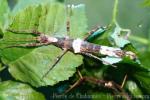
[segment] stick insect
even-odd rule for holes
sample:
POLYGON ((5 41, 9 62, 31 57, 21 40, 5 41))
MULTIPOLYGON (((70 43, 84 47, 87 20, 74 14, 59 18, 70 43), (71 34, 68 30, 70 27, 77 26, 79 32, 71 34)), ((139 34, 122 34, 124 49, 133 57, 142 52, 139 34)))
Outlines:
MULTIPOLYGON (((9 29, 7 30, 16 33, 30 33, 36 36, 34 40, 36 41, 32 41, 26 44, 21 44, 9 46, 10 47, 35 47, 49 45, 53 45, 62 49, 63 51, 60 55, 56 57, 56 60, 53 65, 49 66, 49 68, 42 77, 42 79, 47 76, 47 75, 50 71, 51 70, 55 67, 64 55, 69 51, 70 51, 76 54, 86 55, 92 57, 101 61, 103 61, 102 59, 96 56, 95 55, 95 54, 99 54, 109 56, 120 58, 121 58, 125 56, 129 56, 131 59, 135 59, 136 57, 136 56, 133 52, 129 51, 124 51, 119 48, 115 48, 106 46, 98 45, 88 42, 89 41, 95 37, 99 34, 100 34, 105 31, 106 31, 105 28, 97 28, 91 31, 88 36, 83 39, 78 38, 76 39, 72 39, 73 37, 55 37, 47 35, 41 32, 38 32, 35 28, 35 31, 32 27, 33 30, 16 30, 13 28, 14 29, 9 29)), ((63 28, 66 28, 68 34, 67 35, 69 36, 70 30, 70 21, 72 10, 70 9, 74 8, 70 6, 68 7, 67 8, 67 13, 66 15, 62 14, 60 15, 63 15, 67 17, 67 23, 66 20, 65 20, 63 24, 66 23, 65 27, 63 28)), ((36 27, 38 27, 37 23, 34 23, 33 21, 33 26, 36 27)), ((112 65, 107 62, 110 65, 115 67, 116 66, 112 65)), ((39 13, 39 9, 37 9, 38 11, 39 13)), ((34 16, 33 18, 35 18, 34 16)), ((44 18, 43 20, 45 20, 44 18)), ((62 13, 62 10, 61 11, 62 13)), ((38 16, 39 18, 39 15, 38 16)), ((32 25, 32 22, 31 23, 32 25)))
MULTIPOLYGON (((43 33, 35 31, 32 32, 32 34, 37 35, 36 40, 36 42, 32 43, 22 44, 10 46, 8 47, 35 47, 49 45, 53 45, 62 49, 63 50, 62 54, 56 57, 56 59, 55 63, 51 66, 50 66, 48 71, 43 75, 42 79, 48 75, 48 74, 55 66, 61 59, 66 53, 68 51, 70 51, 76 54, 86 55, 87 56, 92 57, 101 61, 103 60, 93 54, 99 54, 113 57, 122 58, 126 56, 130 57, 130 59, 136 59, 136 54, 130 51, 124 51, 119 48, 109 47, 107 46, 97 45, 93 43, 87 42, 87 40, 93 38, 93 35, 97 34, 105 31, 105 28, 96 28, 96 29, 91 31, 87 37, 83 40, 79 38, 75 39, 73 39, 66 37, 53 37, 46 35, 43 33), (104 31, 99 31, 102 30, 104 31)), ((11 30, 7 30, 12 32, 16 32, 18 31, 11 30)), ((24 30, 23 32, 25 32, 24 30)), ((105 63, 107 63, 106 61, 105 63)), ((113 64, 112 66, 114 66, 113 64)))

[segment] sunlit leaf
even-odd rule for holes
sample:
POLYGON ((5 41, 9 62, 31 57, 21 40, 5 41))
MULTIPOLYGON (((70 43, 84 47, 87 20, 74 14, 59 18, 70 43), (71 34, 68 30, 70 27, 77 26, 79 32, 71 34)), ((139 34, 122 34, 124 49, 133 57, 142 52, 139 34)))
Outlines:
POLYGON ((86 31, 87 27, 87 24, 85 24, 87 21, 85 14, 85 8, 83 4, 80 4, 76 6, 74 5, 70 6, 72 7, 67 7, 69 8, 68 11, 68 21, 70 21, 70 30, 69 34, 73 34, 71 36, 74 38, 80 38, 78 37, 83 38, 85 37, 85 33, 87 33, 87 29, 86 31))
POLYGON ((18 0, 17 3, 13 9, 12 14, 15 14, 24 9, 30 6, 37 5, 38 4, 47 3, 45 2, 49 3, 57 0, 18 0))
POLYGON ((132 95, 136 98, 142 98, 142 91, 141 90, 135 82, 131 81, 127 81, 126 86, 126 87, 132 95))
POLYGON ((9 81, 3 81, 5 82, 1 82, 0 85, 0 99, 3 100, 45 100, 45 98, 41 93, 37 92, 34 90, 28 85, 17 82, 9 81))
POLYGON ((53 36, 57 36, 61 37, 68 36, 74 38, 80 37, 83 38, 83 37, 87 31, 86 17, 85 14, 84 9, 84 5, 80 4, 82 5, 72 6, 67 8, 63 5, 59 3, 50 3, 50 6, 49 4, 37 5, 38 6, 30 7, 26 8, 23 12, 18 14, 12 19, 13 21, 12 25, 8 28, 11 30, 21 31, 26 31, 31 32, 35 30, 53 36), (67 21, 69 21, 70 25, 70 31, 71 32, 67 33, 67 21), (70 13, 66 10, 71 10, 71 12, 70 13), (78 18, 76 17, 77 15, 78 17, 78 18), (80 21, 79 19, 80 17, 80 21))
MULTIPOLYGON (((0 27, 3 31, 7 23, 8 19, 8 14, 10 10, 8 5, 7 0, 0 0, 0 5, 1 3, 0 10, 0 27)), ((0 32, 0 34, 1 34, 1 33, 0 32)))

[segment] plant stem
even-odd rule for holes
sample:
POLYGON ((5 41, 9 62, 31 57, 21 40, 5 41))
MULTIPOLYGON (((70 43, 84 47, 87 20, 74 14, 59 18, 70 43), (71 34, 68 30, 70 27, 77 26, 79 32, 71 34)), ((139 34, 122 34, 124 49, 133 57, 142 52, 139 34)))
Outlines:
POLYGON ((117 8, 118 10, 118 0, 115 0, 114 5, 112 18, 112 24, 115 24, 113 23, 117 24, 117 20, 116 19, 118 11, 117 8))
POLYGON ((131 35, 129 38, 130 39, 134 41, 136 41, 145 45, 149 45, 150 43, 147 39, 140 37, 131 35))

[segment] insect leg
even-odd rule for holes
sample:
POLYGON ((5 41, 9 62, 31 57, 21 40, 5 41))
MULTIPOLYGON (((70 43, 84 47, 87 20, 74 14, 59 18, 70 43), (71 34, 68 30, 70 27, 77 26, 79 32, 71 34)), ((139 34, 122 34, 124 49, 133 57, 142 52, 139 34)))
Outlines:
POLYGON ((29 33, 37 35, 44 34, 44 33, 39 32, 35 30, 15 30, 7 29, 7 31, 15 33, 29 33))
POLYGON ((56 61, 54 63, 48 70, 42 77, 42 79, 48 75, 48 74, 56 65, 67 52, 69 50, 65 49, 64 49, 62 53, 58 56, 56 57, 56 61))
POLYGON ((50 43, 27 43, 25 44, 21 44, 10 46, 4 47, 6 48, 19 47, 35 47, 47 45, 50 43))
POLYGON ((107 62, 100 58, 94 55, 89 53, 83 53, 85 52, 81 53, 85 55, 93 58, 103 62, 104 63, 113 67, 118 67, 115 65, 111 64, 108 62, 107 62))
MULTIPOLYGON (((54 63, 42 77, 42 79, 47 76, 47 75, 56 65, 67 52, 68 50, 65 48, 63 52, 58 56, 57 57, 55 62, 54 63)), ((69 37, 70 29, 70 11, 67 6, 67 19, 66 26, 67 34, 69 37)))
POLYGON ((74 84, 70 86, 70 88, 66 90, 64 94, 68 93, 70 91, 74 88, 81 84, 81 83, 84 79, 84 78, 78 69, 77 73, 79 77, 79 78, 74 84))

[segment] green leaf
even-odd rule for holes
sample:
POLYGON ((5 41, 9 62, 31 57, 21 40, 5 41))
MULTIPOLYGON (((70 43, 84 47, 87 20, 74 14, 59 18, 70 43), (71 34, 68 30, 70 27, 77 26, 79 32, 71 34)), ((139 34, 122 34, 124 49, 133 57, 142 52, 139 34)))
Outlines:
POLYGON ((62 51, 61 49, 51 45, 49 46, 44 46, 36 48, 21 48, 17 47, 11 48, 3 48, 7 46, 20 44, 25 43, 36 42, 32 39, 36 37, 28 33, 31 33, 35 30, 41 32, 42 32, 50 36, 54 36, 63 37, 68 36, 72 38, 76 38, 77 37, 81 38, 83 37, 86 30, 85 26, 87 26, 85 20, 78 22, 74 22, 77 20, 81 18, 82 19, 86 19, 84 13, 84 5, 74 6, 68 9, 72 10, 72 14, 70 17, 70 23, 72 23, 70 27, 70 29, 74 33, 67 33, 66 25, 67 19, 67 14, 66 7, 63 5, 59 3, 50 3, 46 4, 43 4, 30 7, 28 7, 24 10, 19 13, 15 16, 14 16, 11 24, 8 29, 18 31, 20 32, 18 33, 5 32, 4 37, 0 42, 1 42, 0 46, 2 49, 1 53, 2 55, 2 62, 9 65, 9 71, 15 79, 30 83, 31 84, 36 87, 48 85, 54 85, 59 82, 61 81, 68 80, 76 71, 76 67, 78 67, 81 63, 82 65, 82 57, 78 55, 76 55, 70 52, 67 52, 62 58, 59 62, 42 81, 42 77, 54 63, 59 55, 63 52, 62 51), (79 11, 78 17, 76 18, 73 16, 77 16, 77 11, 79 11), (21 33, 21 31, 26 31, 27 33, 21 33), (78 23, 78 25, 76 24, 72 24, 74 23, 78 23), (76 30, 75 29, 81 29, 79 30, 74 31, 76 30))
POLYGON ((18 13, 13 19, 12 18, 13 22, 9 28, 10 30, 21 31, 26 31, 26 30, 31 33, 36 30, 37 31, 53 36, 63 37, 68 36, 72 38, 82 38, 86 35, 84 33, 88 32, 87 31, 87 26, 85 13, 84 9, 84 5, 80 5, 68 7, 67 10, 65 6, 59 3, 49 3, 51 4, 46 4, 38 5, 26 8, 25 10, 20 13, 18 13), (70 25, 70 31, 71 32, 67 33, 67 22, 69 18, 70 20, 69 19, 70 25), (70 12, 66 11, 68 10, 70 10, 70 12))
POLYGON ((15 14, 24 9, 30 6, 36 5, 38 4, 47 3, 45 2, 50 3, 57 0, 18 0, 17 3, 13 9, 12 14, 15 14))
POLYGON ((150 78, 149 80, 150 75, 150 71, 148 69, 147 71, 139 70, 140 71, 136 71, 134 74, 134 76, 139 83, 142 88, 142 90, 148 94, 150 94, 150 88, 149 90, 150 86, 149 83, 150 85, 150 78))
POLYGON ((108 56, 104 58, 102 58, 104 64, 106 64, 107 66, 107 62, 110 64, 114 64, 119 62, 123 59, 122 58, 112 57, 108 56), (105 62, 106 62, 106 63, 105 63, 105 62))
POLYGON ((3 66, 1 62, 0 63, 0 72, 6 68, 6 66, 3 66))
POLYGON ((132 95, 136 98, 142 98, 142 91, 141 90, 135 82, 131 81, 127 81, 126 86, 126 87, 132 95))
POLYGON ((21 34, 16 34, 9 32, 5 32, 4 35, 3 39, 0 40, 0 55, 2 58, 2 62, 6 64, 7 64, 12 61, 14 61, 26 54, 31 52, 34 48, 27 48, 29 49, 23 48, 4 48, 8 46, 16 45, 24 43, 29 43, 33 41, 28 41, 28 39, 32 39, 33 37, 32 35, 28 34, 29 35, 21 34))
POLYGON ((139 58, 142 64, 143 65, 145 65, 143 66, 149 69, 150 69, 149 59, 150 57, 150 51, 143 51, 145 52, 141 52, 139 55, 139 58))
POLYGON ((71 8, 69 6, 68 8, 70 8, 70 9, 68 9, 68 20, 70 20, 70 30, 69 35, 74 38, 82 38, 82 40, 85 36, 87 32, 86 28, 87 30, 87 24, 85 24, 87 21, 85 14, 85 8, 83 4, 80 4, 76 6, 72 5, 71 8))
POLYGON ((9 81, 3 81, 5 82, 1 82, 0 85, 0 99, 3 100, 45 100, 45 98, 41 93, 37 92, 34 90, 28 85, 17 82, 9 81))
MULTIPOLYGON (((129 77, 132 77, 135 81, 136 79, 136 85, 137 83, 140 88, 141 90, 142 88, 142 93, 144 90, 144 93, 149 94, 150 94, 150 89, 149 91, 150 85, 149 87, 150 82, 149 77, 150 77, 150 73, 149 68, 142 65, 138 60, 136 61, 132 61, 127 58, 124 58, 123 62, 122 60, 122 65, 128 70, 123 70, 123 72, 127 71, 125 72, 128 73, 129 77)), ((121 67, 120 65, 119 68, 121 67)))
POLYGON ((126 39, 121 35, 123 34, 121 34, 123 29, 121 29, 119 25, 116 25, 116 26, 113 33, 112 33, 111 37, 114 43, 117 47, 119 47, 123 48, 125 45, 130 43, 130 41, 126 39))
POLYGON ((82 62, 82 58, 79 56, 72 54, 74 53, 69 52, 65 55, 64 56, 61 60, 50 72, 43 80, 41 80, 43 75, 44 75, 52 64, 54 64, 55 61, 57 56, 62 52, 62 50, 54 46, 48 46, 46 47, 41 47, 34 50, 30 53, 24 56, 23 56, 15 61, 12 62, 8 65, 10 66, 9 69, 10 72, 15 78, 25 82, 28 82, 34 86, 38 86, 53 85, 61 81, 68 80, 70 76, 71 76, 75 73, 76 69, 82 62))
MULTIPOLYGON (((0 10, 0 27, 1 29, 5 28, 5 27, 7 23, 8 15, 10 11, 7 1, 8 0, 0 0, 0 5, 1 3, 0 10)), ((1 33, 0 32, 0 34, 1 34, 1 33)))

